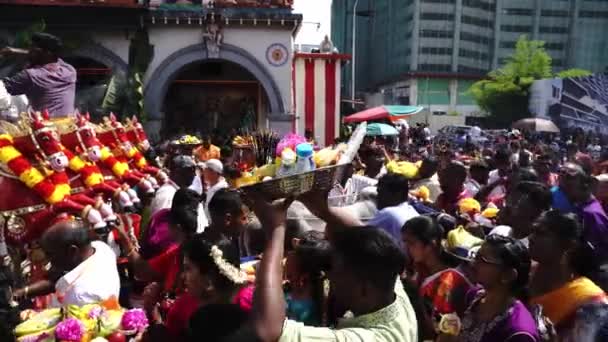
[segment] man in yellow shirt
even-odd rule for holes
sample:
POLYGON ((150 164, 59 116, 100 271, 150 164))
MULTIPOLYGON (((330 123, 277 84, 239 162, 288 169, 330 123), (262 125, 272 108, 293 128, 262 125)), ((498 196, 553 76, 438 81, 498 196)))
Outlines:
POLYGON ((209 136, 205 136, 203 139, 202 145, 193 151, 195 156, 199 162, 205 162, 211 159, 220 159, 220 148, 212 144, 211 143, 211 139, 209 136))
POLYGON ((266 342, 301 342, 305 341, 328 342, 418 342, 417 322, 413 308, 403 289, 399 276, 405 267, 405 257, 402 251, 388 234, 378 228, 353 226, 354 220, 343 213, 335 211, 327 205, 327 193, 320 196, 308 196, 300 199, 314 214, 327 222, 326 233, 332 245, 332 267, 329 276, 333 293, 338 307, 348 310, 351 318, 340 319, 336 329, 305 326, 301 323, 286 319, 284 299, 282 289, 282 266, 285 231, 286 211, 292 201, 286 200, 271 205, 262 198, 249 198, 251 205, 267 233, 269 238, 262 260, 259 265, 252 320, 253 328, 259 340, 266 342), (339 230, 335 227, 351 227, 339 230))

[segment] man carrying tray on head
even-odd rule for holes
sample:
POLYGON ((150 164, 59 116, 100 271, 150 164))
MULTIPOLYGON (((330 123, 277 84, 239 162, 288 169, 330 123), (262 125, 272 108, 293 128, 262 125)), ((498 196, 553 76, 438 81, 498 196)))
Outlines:
POLYGON ((74 114, 75 88, 77 76, 75 69, 58 57, 63 45, 60 39, 52 35, 44 33, 35 33, 32 37, 32 45, 29 51, 7 47, 0 51, 0 56, 4 57, 10 55, 17 56, 21 55, 27 57, 29 64, 27 68, 10 77, 4 78, 0 84, 0 88, 5 88, 7 93, 13 96, 20 95, 26 95, 33 110, 38 111, 48 110, 51 118, 57 118, 70 116, 74 114))

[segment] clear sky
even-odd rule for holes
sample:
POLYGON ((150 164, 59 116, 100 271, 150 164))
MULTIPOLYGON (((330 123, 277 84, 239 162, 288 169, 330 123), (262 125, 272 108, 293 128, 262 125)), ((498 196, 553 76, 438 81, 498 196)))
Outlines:
POLYGON ((294 12, 302 14, 304 15, 302 27, 296 39, 296 43, 301 44, 320 44, 326 34, 330 35, 331 25, 331 0, 294 0, 294 12), (316 23, 320 23, 320 27, 318 30, 316 23))

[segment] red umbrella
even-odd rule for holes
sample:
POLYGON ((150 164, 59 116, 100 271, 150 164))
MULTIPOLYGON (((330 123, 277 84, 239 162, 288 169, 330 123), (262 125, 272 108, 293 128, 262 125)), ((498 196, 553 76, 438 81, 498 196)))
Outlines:
POLYGON ((413 115, 422 111, 423 107, 417 106, 381 106, 365 110, 348 116, 344 118, 344 123, 353 123, 367 121, 371 121, 385 119, 395 120, 407 117, 413 115))

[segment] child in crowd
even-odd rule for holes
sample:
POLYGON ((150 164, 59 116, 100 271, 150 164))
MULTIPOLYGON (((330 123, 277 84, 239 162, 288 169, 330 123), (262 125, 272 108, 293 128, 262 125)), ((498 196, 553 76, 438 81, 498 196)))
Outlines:
POLYGON ((293 238, 294 249, 287 254, 285 266, 285 276, 288 290, 286 291, 287 313, 288 318, 307 324, 305 325, 321 326, 324 322, 326 290, 326 272, 329 268, 330 256, 329 242, 324 239, 324 234, 316 231, 309 231, 301 239, 293 238))

